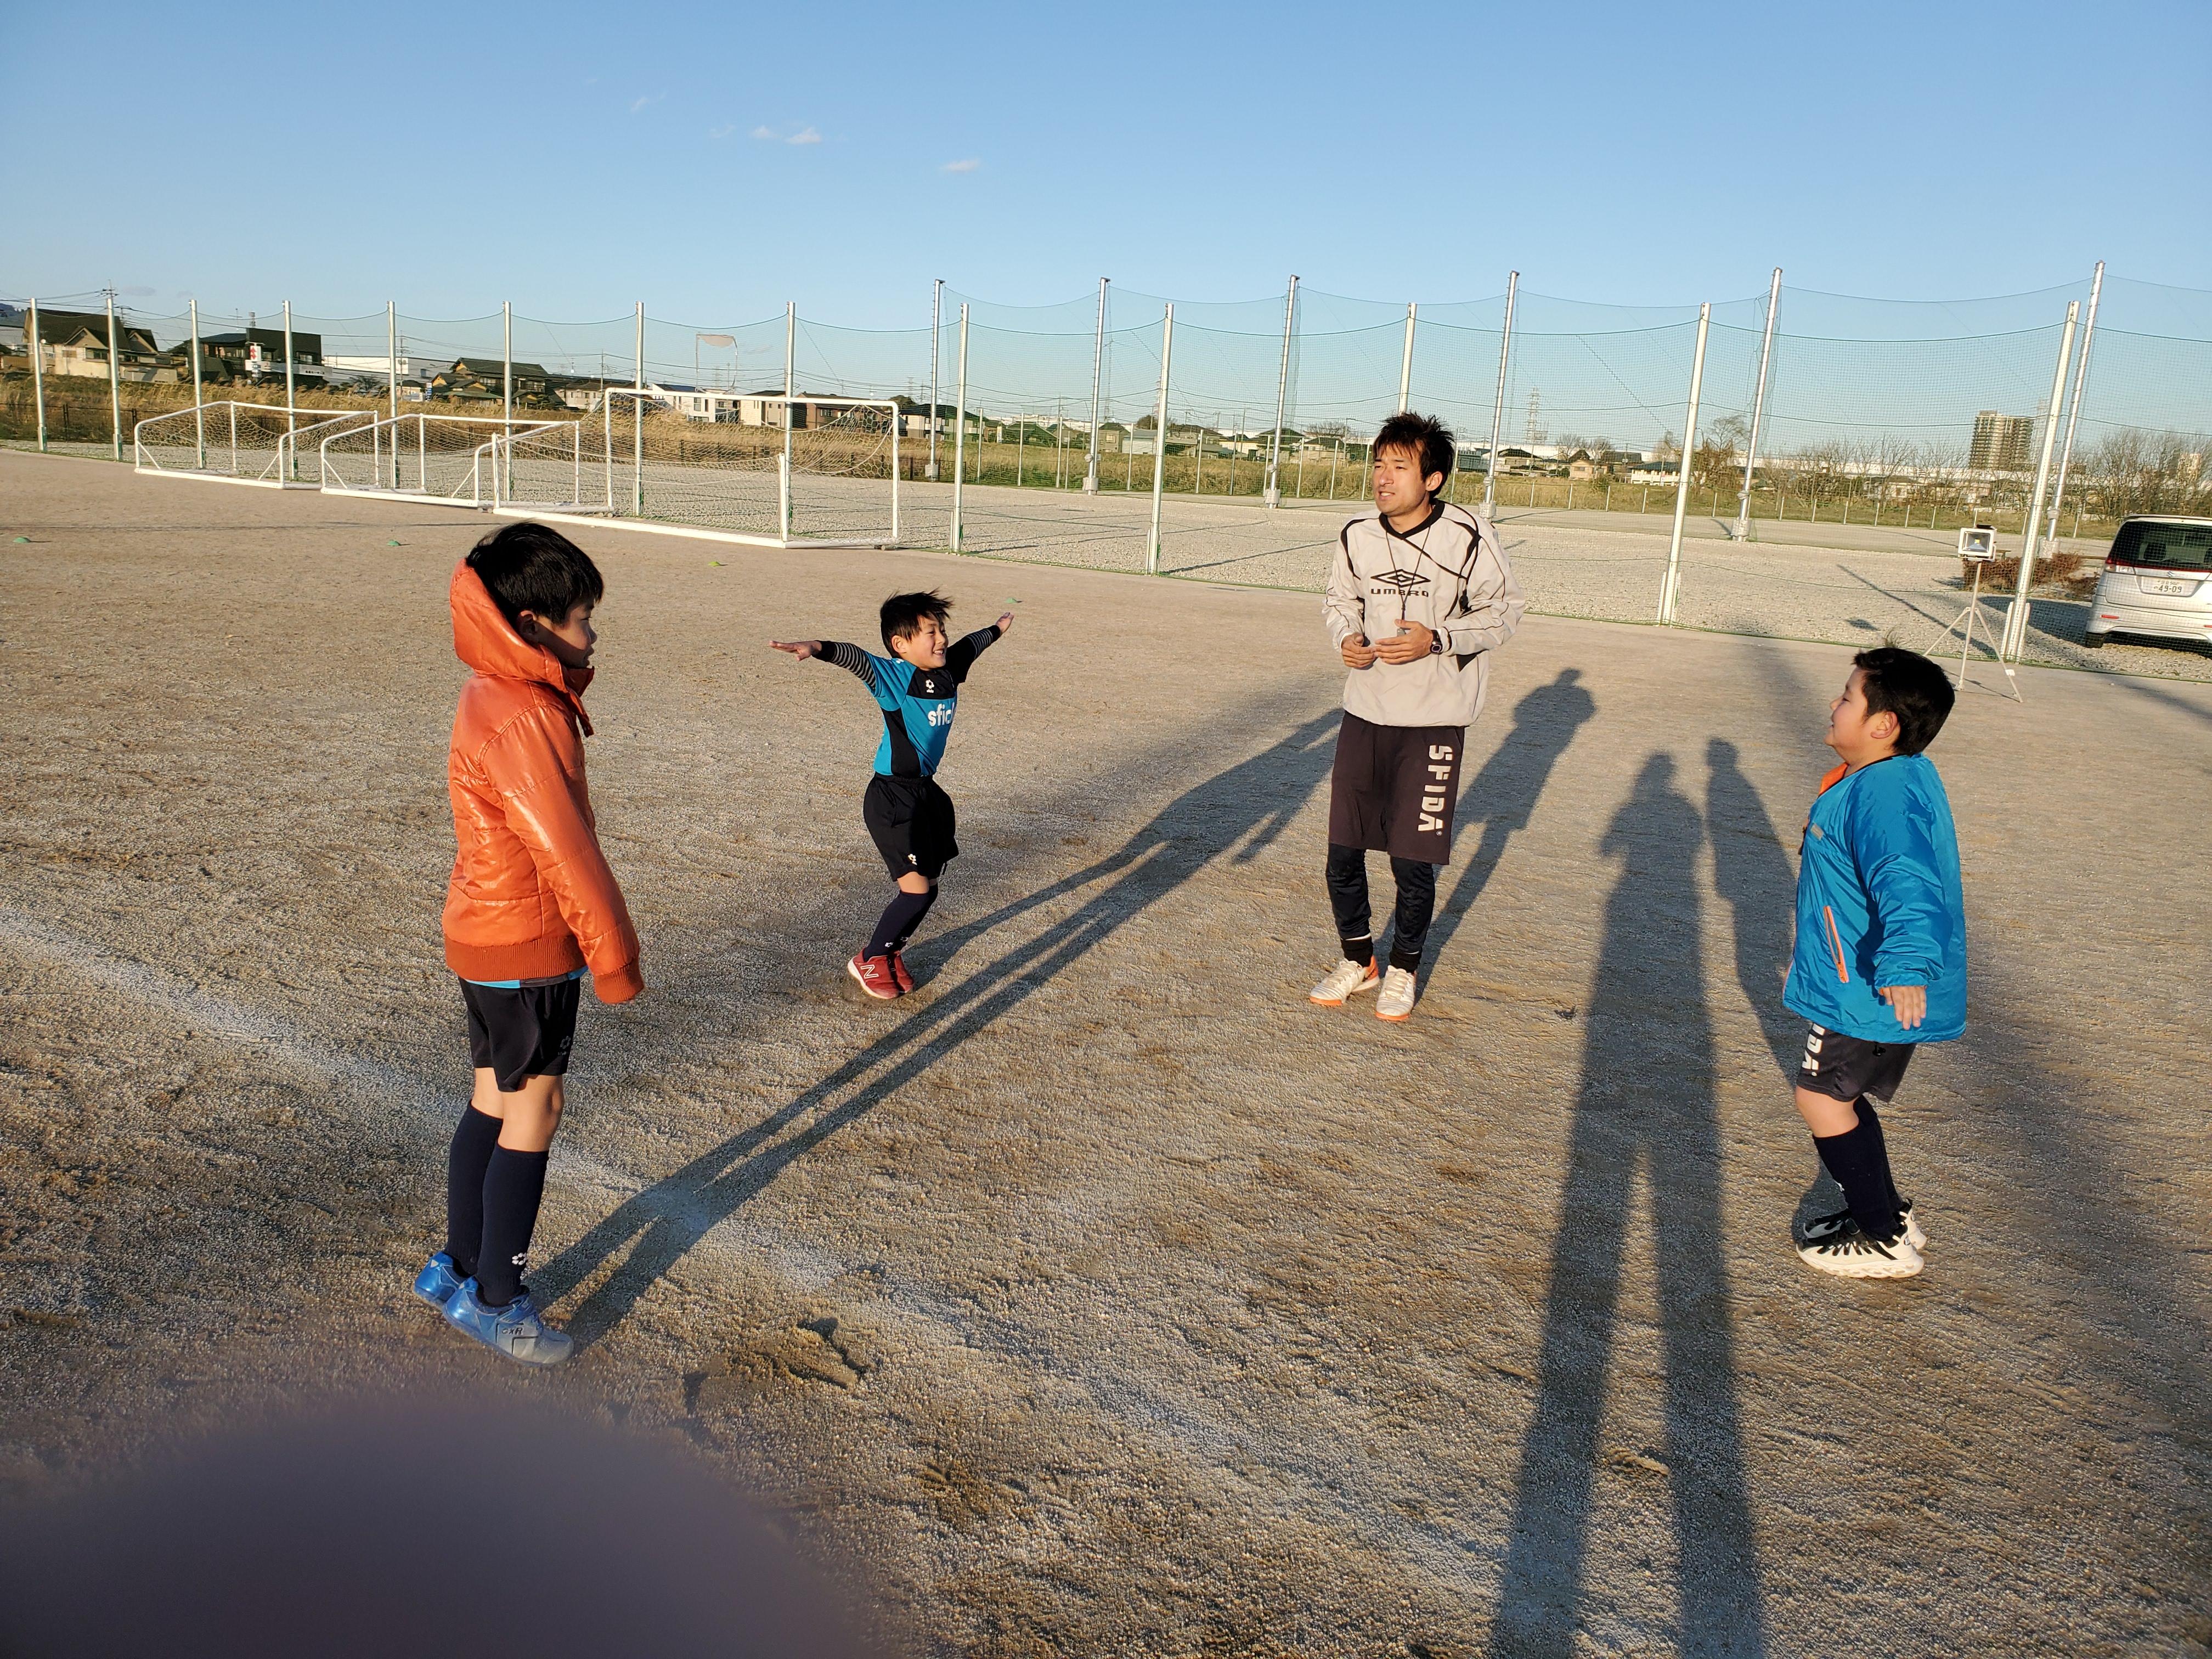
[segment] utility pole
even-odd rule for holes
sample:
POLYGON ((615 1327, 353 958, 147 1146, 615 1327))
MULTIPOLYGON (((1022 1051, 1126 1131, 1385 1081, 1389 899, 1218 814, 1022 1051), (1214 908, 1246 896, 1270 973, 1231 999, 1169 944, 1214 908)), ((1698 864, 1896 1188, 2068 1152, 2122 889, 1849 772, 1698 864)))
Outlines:
POLYGON ((936 279, 933 292, 932 355, 928 424, 929 445, 925 477, 934 482, 939 476, 938 455, 941 305, 943 279, 936 279))
POLYGON ((1753 482, 1753 469, 1768 382, 1770 360, 1783 273, 1778 266, 1772 272, 1751 427, 1747 445, 1747 455, 1737 518, 1731 532, 1732 539, 1742 541, 1749 538, 1749 501, 1753 482))
POLYGON ((1088 495, 1098 493, 1098 469, 1101 441, 1100 431, 1103 336, 1108 308, 1109 278, 1101 276, 1094 343, 1093 383, 1091 403, 1091 426, 1086 472, 1082 491, 1088 495))
POLYGON ((2101 259, 2096 265, 2076 362, 2065 436, 2052 495, 2050 520, 2051 529, 2045 538, 2046 543, 2054 543, 2059 532, 2061 507, 2075 444, 2075 430, 2081 410, 2105 266, 2101 259))
POLYGON ((1489 451, 1486 458, 1485 490, 1480 513, 1486 520, 1494 515, 1496 502, 1496 481, 1498 453, 1501 439, 1504 401, 1506 391, 1515 303, 1517 289, 1517 270, 1510 273, 1502 329, 1501 347, 1489 451))
POLYGON ((110 287, 105 289, 112 419, 112 444, 113 458, 119 461, 123 456, 120 437, 119 368, 118 331, 115 307, 115 290, 110 287))
POLYGON ((1407 313, 1401 365, 1401 372, 1397 404, 1397 412, 1405 413, 1408 406, 1411 370, 1413 353, 1417 312, 1417 304, 1409 301, 1407 313))
POLYGON ((1279 366, 1273 431, 1263 493, 1263 504, 1269 507, 1279 507, 1279 449, 1285 414, 1287 386, 1298 277, 1296 274, 1291 275, 1286 299, 1283 340, 1279 366))
POLYGON ((2057 432, 2081 301, 2069 303, 2052 386, 2046 407, 2045 428, 2023 541, 2014 599, 2006 616, 1999 659, 2017 662, 2024 646, 2029 622, 2029 598, 2057 432))

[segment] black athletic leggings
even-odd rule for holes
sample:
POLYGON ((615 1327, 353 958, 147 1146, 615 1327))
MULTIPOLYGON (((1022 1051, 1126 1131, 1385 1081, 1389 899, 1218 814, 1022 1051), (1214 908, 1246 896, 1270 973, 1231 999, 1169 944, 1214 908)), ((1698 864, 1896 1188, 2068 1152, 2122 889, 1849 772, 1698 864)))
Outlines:
MULTIPOLYGON (((1327 880, 1340 936, 1346 958, 1358 962, 1372 957, 1372 931, 1365 849, 1331 843, 1328 855, 1327 880)), ((1397 890, 1390 966, 1415 970, 1419 968, 1435 905, 1436 866, 1428 863, 1393 857, 1389 860, 1397 890)))

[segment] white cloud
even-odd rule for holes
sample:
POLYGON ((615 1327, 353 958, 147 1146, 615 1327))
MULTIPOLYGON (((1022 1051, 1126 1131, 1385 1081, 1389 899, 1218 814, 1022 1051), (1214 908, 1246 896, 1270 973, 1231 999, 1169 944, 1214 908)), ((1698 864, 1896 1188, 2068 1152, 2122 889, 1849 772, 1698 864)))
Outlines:
POLYGON ((665 94, 641 96, 634 100, 629 106, 630 112, 635 115, 653 105, 663 100, 665 94))
POLYGON ((757 140, 775 141, 778 136, 773 130, 764 125, 757 125, 750 131, 750 136, 757 140))
POLYGON ((737 130, 734 125, 727 125, 709 129, 709 137, 717 140, 727 137, 737 130))
POLYGON ((981 163, 979 158, 968 158, 947 162, 942 167, 941 171, 950 173, 969 173, 980 169, 981 163))
POLYGON ((822 137, 813 126, 810 125, 789 137, 783 142, 793 145, 805 145, 817 144, 823 142, 822 137))

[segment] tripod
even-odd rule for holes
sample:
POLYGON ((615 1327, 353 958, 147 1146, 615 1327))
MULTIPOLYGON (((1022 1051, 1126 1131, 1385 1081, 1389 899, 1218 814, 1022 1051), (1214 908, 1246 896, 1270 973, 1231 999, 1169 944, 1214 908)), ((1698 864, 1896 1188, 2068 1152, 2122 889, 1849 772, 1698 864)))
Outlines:
POLYGON ((1963 690, 1967 663, 1976 628, 1982 629, 1984 645, 1996 657, 2007 678, 2009 695, 2017 702, 2024 702, 2013 666, 2004 661, 2001 645, 1989 637, 1986 623, 1979 616, 1979 589, 1985 562, 1976 559, 1971 598, 1960 617, 1938 636, 1939 646, 1955 632, 1961 633, 1961 653, 1955 686, 1963 690))

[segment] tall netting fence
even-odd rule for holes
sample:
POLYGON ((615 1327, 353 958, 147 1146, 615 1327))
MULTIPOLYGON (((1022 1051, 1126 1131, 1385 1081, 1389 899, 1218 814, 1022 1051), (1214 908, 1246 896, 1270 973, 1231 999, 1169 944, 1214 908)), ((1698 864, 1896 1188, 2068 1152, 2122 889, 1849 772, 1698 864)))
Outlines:
POLYGON ((2149 646, 2087 654, 2081 636, 2100 553, 2130 514, 2212 514, 2212 295, 2106 276, 2088 335, 2089 283, 1950 303, 1874 301, 1787 286, 1749 295, 1710 306, 1698 369, 1698 307, 1598 306, 1517 289, 1508 336, 1504 296, 1423 305, 1297 290, 1240 302, 1175 302, 1115 287, 1048 306, 1009 307, 947 289, 919 297, 908 327, 858 329, 792 310, 739 321, 677 321, 640 310, 589 322, 553 322, 497 307, 465 318, 321 314, 280 307, 117 306, 112 366, 105 294, 40 297, 37 352, 23 302, 0 301, 0 441, 135 459, 146 469, 484 504, 564 501, 595 515, 788 541, 884 539, 897 483, 897 539, 981 555, 1318 590, 1344 517, 1365 500, 1373 434, 1401 404, 1443 417, 1459 438, 1450 500, 1490 507, 1537 611, 1613 620, 1652 621, 1673 561, 1680 623, 1823 640, 1935 644, 1969 604, 1959 531, 1990 526, 2002 561, 2018 556, 2044 471, 2044 534, 2027 647, 2030 659, 2197 671, 2203 656, 2149 646), (2081 309, 2066 380, 2051 393, 2069 302, 2081 309))

